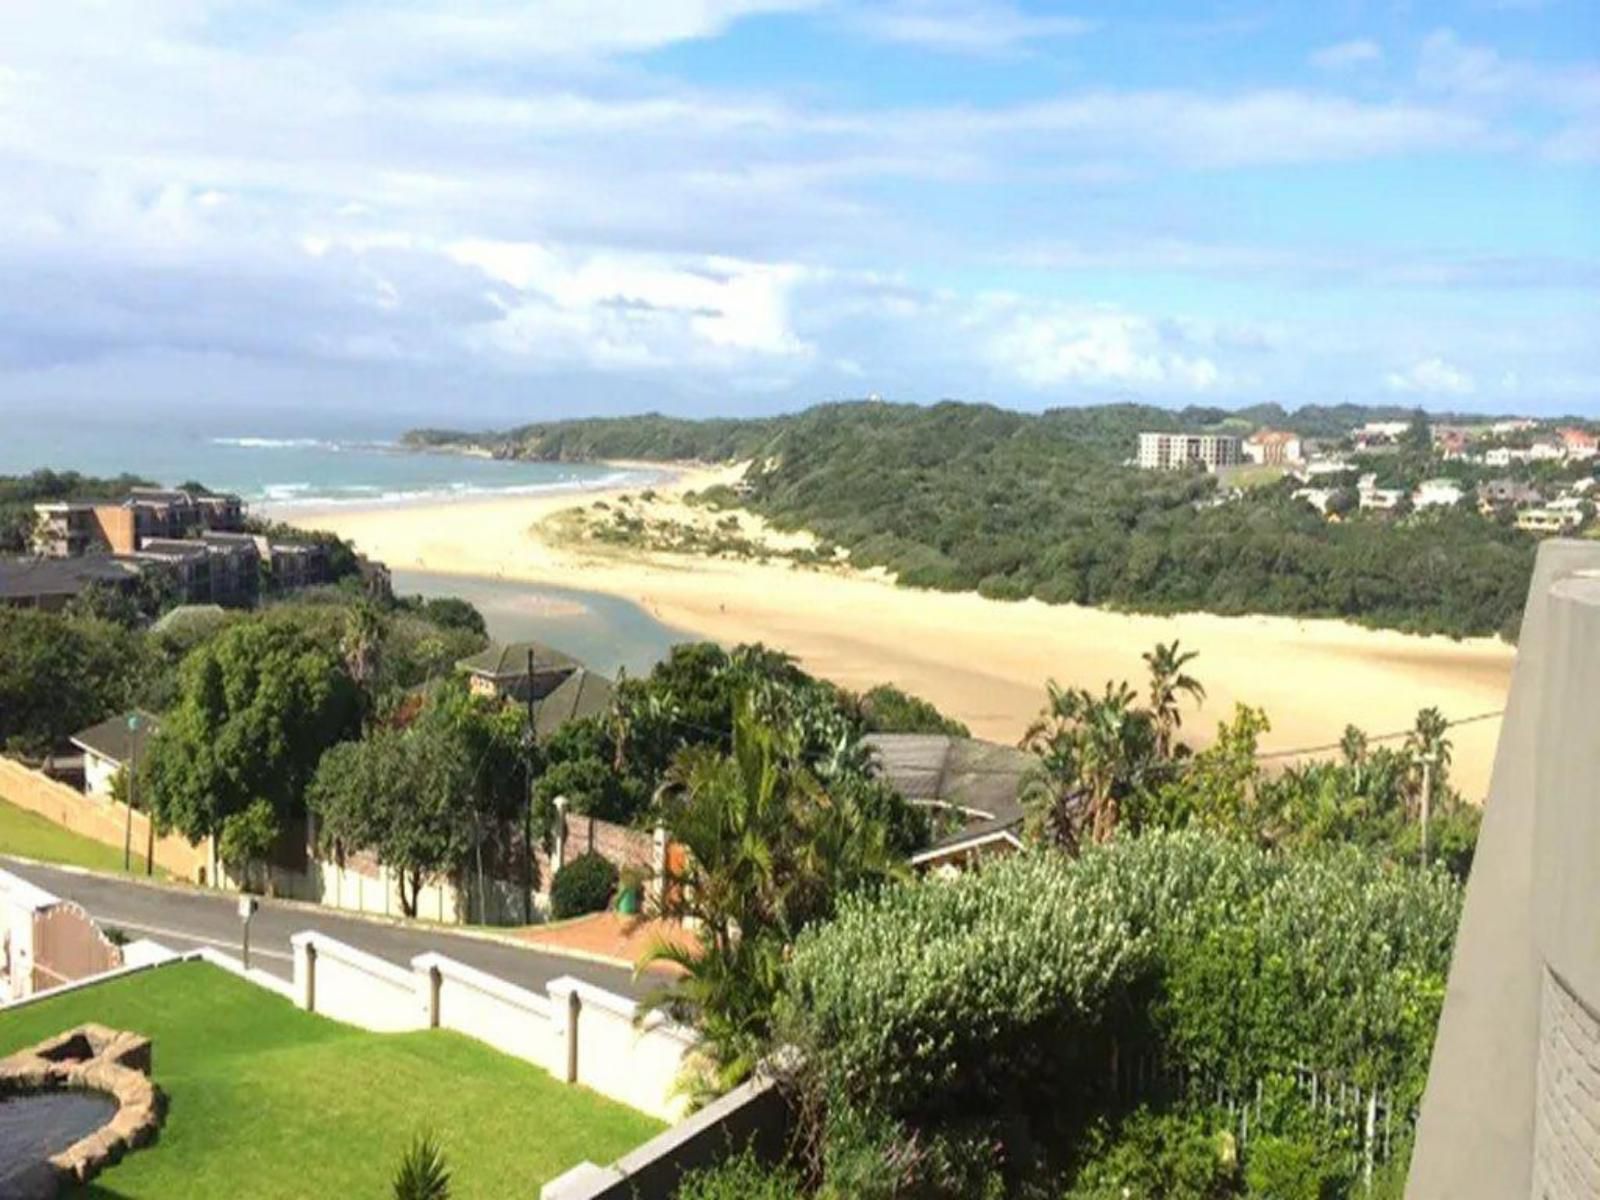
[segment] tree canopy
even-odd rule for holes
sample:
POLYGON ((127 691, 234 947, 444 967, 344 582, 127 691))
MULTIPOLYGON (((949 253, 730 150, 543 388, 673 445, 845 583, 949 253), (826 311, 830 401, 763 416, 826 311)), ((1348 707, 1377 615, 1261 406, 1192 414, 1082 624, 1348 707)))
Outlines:
POLYGON ((226 820, 259 800, 267 801, 278 824, 303 811, 304 792, 325 749, 355 733, 360 713, 359 695, 335 648, 294 621, 269 615, 234 623, 184 659, 178 700, 144 762, 140 787, 161 829, 176 829, 192 841, 221 833, 226 820))

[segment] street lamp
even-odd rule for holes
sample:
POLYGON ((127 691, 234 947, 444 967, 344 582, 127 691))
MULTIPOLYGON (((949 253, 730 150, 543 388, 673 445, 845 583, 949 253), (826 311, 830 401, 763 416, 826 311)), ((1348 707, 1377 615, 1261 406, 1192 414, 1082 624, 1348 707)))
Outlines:
POLYGON ((131 713, 127 718, 127 727, 129 735, 130 763, 127 769, 127 799, 125 805, 125 827, 124 868, 125 872, 131 872, 131 855, 132 815, 136 800, 137 754, 137 732, 139 728, 139 717, 137 713, 131 713))
POLYGON ((239 898, 238 909, 242 924, 242 962, 244 969, 249 970, 250 923, 253 916, 259 909, 259 901, 254 896, 244 895, 239 898))

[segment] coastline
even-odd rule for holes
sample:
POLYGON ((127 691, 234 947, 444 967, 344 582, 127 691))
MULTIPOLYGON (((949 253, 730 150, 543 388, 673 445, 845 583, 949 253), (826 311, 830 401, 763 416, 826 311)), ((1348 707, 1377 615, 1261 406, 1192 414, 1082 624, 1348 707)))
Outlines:
MULTIPOLYGON (((924 697, 986 738, 1014 742, 1040 710, 1047 678, 1097 690, 1110 678, 1143 681, 1141 654, 1158 641, 1178 640, 1201 653, 1193 668, 1209 692, 1201 712, 1186 714, 1185 734, 1204 745, 1238 701, 1263 707, 1274 724, 1260 746, 1268 754, 1335 743, 1348 722, 1376 736, 1410 728, 1418 708, 1434 704, 1452 721, 1498 710, 1504 705, 1515 650, 1493 638, 1455 640, 1368 629, 1335 620, 1269 616, 1147 615, 898 587, 884 572, 667 553, 575 542, 561 531, 575 512, 651 488, 657 495, 642 507, 653 518, 693 520, 682 494, 734 479, 738 468, 685 464, 647 464, 666 478, 531 494, 462 497, 374 506, 299 507, 272 515, 291 524, 332 530, 394 568, 577 588, 632 600, 665 624, 726 644, 757 640, 793 653, 808 670, 855 690, 888 681, 924 697)), ((1485 795, 1500 722, 1493 718, 1454 729, 1453 780, 1471 800, 1485 795)), ((773 533, 751 514, 740 514, 741 531, 775 546, 795 547, 805 536, 773 533)), ((606 463, 622 470, 644 464, 606 463)))

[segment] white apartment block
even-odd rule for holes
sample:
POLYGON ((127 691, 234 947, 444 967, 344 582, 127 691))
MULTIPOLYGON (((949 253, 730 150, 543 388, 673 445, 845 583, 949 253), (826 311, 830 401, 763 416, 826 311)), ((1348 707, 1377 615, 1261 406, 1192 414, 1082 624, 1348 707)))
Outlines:
POLYGON ((1137 463, 1141 469, 1176 470, 1198 465, 1213 471, 1220 467, 1240 465, 1242 459, 1241 442, 1237 436, 1158 433, 1141 433, 1139 437, 1137 463))

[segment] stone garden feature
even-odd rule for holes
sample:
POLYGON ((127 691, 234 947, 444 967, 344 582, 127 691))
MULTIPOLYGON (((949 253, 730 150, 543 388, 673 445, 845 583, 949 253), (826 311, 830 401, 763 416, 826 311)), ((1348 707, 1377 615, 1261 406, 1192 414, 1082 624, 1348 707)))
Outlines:
POLYGON ((86 1182, 130 1150, 149 1144, 163 1121, 166 1098, 150 1079, 152 1045, 148 1037, 87 1023, 0 1060, 0 1139, 16 1129, 19 1145, 0 1144, 0 1159, 8 1164, 0 1173, 5 1195, 28 1200, 49 1200, 66 1184, 86 1182), (11 1124, 4 1119, 12 1106, 29 1105, 26 1119, 11 1124), (39 1141, 41 1125, 56 1133, 56 1142, 80 1135, 65 1146, 39 1141))

